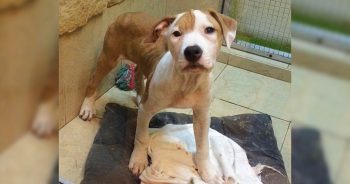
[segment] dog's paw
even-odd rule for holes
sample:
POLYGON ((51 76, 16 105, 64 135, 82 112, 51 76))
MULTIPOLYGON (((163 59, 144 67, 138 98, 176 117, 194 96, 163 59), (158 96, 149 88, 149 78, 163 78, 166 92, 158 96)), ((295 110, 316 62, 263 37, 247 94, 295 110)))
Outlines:
POLYGON ((32 131, 37 135, 41 137, 49 136, 51 134, 55 131, 56 131, 58 127, 57 124, 57 109, 49 105, 43 104, 42 103, 39 107, 34 119, 32 126, 32 131))
POLYGON ((90 121, 94 116, 95 114, 96 116, 96 111, 94 105, 94 101, 93 99, 85 98, 80 110, 79 116, 82 120, 86 121, 90 121))
POLYGON ((225 183, 222 177, 216 168, 217 167, 213 167, 213 166, 209 160, 200 160, 196 161, 199 175, 201 176, 202 180, 209 184, 223 184, 225 183))
POLYGON ((130 161, 129 162, 129 166, 128 166, 131 172, 135 175, 140 175, 143 171, 148 165, 147 152, 146 150, 136 149, 134 149, 131 155, 130 161))

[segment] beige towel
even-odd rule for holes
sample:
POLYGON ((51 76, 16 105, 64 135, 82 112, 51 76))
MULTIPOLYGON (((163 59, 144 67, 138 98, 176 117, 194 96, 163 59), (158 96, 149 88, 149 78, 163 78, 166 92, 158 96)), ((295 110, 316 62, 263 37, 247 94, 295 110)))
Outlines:
POLYGON ((108 0, 59 0, 59 34, 61 35, 67 32, 71 32, 82 26, 86 24, 90 18, 96 15, 101 13, 107 8, 108 0))
MULTIPOLYGON (((143 183, 160 183, 183 184, 194 183, 204 183, 196 170, 194 161, 193 160, 193 155, 195 152, 195 143, 192 124, 184 125, 173 125, 169 124, 160 129, 155 131, 152 135, 148 149, 148 153, 153 163, 145 169, 141 175, 140 178, 143 183)), ((213 165, 213 170, 217 170, 222 176, 227 183, 252 184, 261 184, 260 178, 257 173, 249 164, 245 151, 236 143, 227 137, 212 129, 209 130, 210 151, 210 159, 213 165)))

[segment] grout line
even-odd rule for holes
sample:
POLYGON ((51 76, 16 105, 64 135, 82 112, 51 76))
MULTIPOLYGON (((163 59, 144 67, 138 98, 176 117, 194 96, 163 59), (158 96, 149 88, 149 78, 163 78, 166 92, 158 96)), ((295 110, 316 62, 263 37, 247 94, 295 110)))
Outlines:
MULTIPOLYGON (((113 90, 111 89, 115 86, 113 85, 110 89, 106 90, 106 92, 102 94, 98 97, 97 97, 95 101, 95 106, 97 101, 97 100, 101 99, 101 98, 111 90, 113 90)), ((76 116, 75 117, 60 128, 59 128, 58 132, 59 131, 65 127, 67 125, 72 122, 75 118, 79 118, 80 120, 79 115, 79 114, 76 116)), ((102 118, 103 117, 98 117, 96 113, 95 117, 93 117, 93 119, 96 118, 101 120, 102 118)), ((86 122, 88 123, 88 121, 83 121, 86 122)))
POLYGON ((67 126, 67 124, 68 124, 75 119, 74 117, 74 119, 66 123, 65 122, 65 126, 64 124, 60 129, 59 127, 58 132, 63 129, 63 128, 67 126))
POLYGON ((290 130, 291 126, 291 123, 289 123, 288 127, 283 140, 280 150, 280 153, 282 151, 284 144, 286 140, 287 134, 288 136, 288 131, 292 131, 290 130))
MULTIPOLYGON (((280 150, 279 150, 282 157, 282 159, 284 163, 285 171, 287 172, 286 160, 288 159, 290 163, 292 164, 292 149, 291 152, 288 154, 286 154, 290 156, 291 157, 287 158, 286 159, 282 153, 282 151, 284 144, 286 140, 287 134, 288 136, 288 131, 291 131, 291 123, 289 123, 286 133, 284 137, 284 139, 281 146, 280 150)), ((290 182, 292 175, 291 177, 291 172, 290 174, 286 173, 289 180, 289 182, 290 182)), ((293 169, 291 168, 290 168, 291 170, 293 169)), ((291 165, 289 166, 292 167, 291 165)), ((292 134, 291 135, 292 137, 292 134)))
POLYGON ((236 105, 250 110, 261 113, 266 114, 268 114, 270 116, 280 120, 285 121, 289 123, 292 123, 290 122, 292 121, 288 120, 274 116, 275 115, 270 115, 270 114, 259 111, 248 107, 242 106, 244 105, 237 104, 233 102, 231 102, 227 100, 216 97, 214 98, 216 98, 223 101, 236 105))
POLYGON ((214 82, 216 81, 226 68, 227 66, 227 64, 225 64, 224 68, 223 68, 216 78, 215 77, 214 82))
POLYGON ((259 73, 255 71, 250 70, 245 68, 233 65, 226 64, 229 66, 239 69, 243 70, 250 73, 258 75, 271 79, 277 80, 282 82, 291 84, 291 82, 285 81, 286 80, 279 79, 275 77, 270 76, 259 73))

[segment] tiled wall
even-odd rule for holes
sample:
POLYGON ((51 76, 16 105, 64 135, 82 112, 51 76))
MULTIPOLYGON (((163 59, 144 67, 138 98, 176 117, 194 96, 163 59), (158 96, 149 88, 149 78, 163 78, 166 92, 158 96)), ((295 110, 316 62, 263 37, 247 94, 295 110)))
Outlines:
MULTIPOLYGON (((178 13, 190 9, 204 9, 208 8, 219 9, 219 1, 209 0, 196 0, 192 1, 184 0, 126 0, 122 3, 108 8, 104 13, 93 18, 83 27, 69 34, 66 34, 60 37, 59 42, 59 56, 60 64, 59 68, 60 82, 59 90, 60 118, 59 122, 60 128, 73 119, 78 113, 84 97, 86 87, 91 74, 96 66, 96 61, 101 48, 104 35, 108 26, 121 13, 135 11, 144 11, 160 18, 164 16, 178 13)), ((99 94, 101 95, 113 85, 115 70, 110 73, 102 83, 99 94)))

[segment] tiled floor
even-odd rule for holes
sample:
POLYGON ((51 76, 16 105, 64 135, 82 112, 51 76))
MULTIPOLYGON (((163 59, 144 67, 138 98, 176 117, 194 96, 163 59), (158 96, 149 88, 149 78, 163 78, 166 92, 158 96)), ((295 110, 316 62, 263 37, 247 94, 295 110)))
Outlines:
MULTIPOLYGON (((215 116, 234 115, 244 113, 266 113, 272 116, 273 125, 278 145, 283 156, 288 175, 290 176, 291 160, 290 156, 291 152, 290 129, 290 116, 287 104, 290 93, 290 83, 288 83, 270 78, 244 70, 220 63, 216 63, 214 74, 215 78, 214 87, 214 100, 211 106, 211 115, 215 116)), ((103 114, 105 104, 111 102, 118 103, 130 107, 136 107, 134 101, 135 92, 127 92, 121 91, 113 87, 96 102, 97 110, 97 118, 90 122, 83 122, 77 117, 60 130, 59 134, 60 138, 59 142, 60 146, 60 177, 65 179, 74 183, 79 183, 82 178, 83 169, 85 160, 99 125, 99 121, 103 114)), ((173 111, 191 114, 191 109, 167 109, 167 111, 173 111)))
POLYGON ((80 183, 83 173, 84 164, 96 133, 99 127, 100 118, 95 118, 90 122, 84 122, 78 117, 74 119, 59 131, 59 176, 67 181, 69 181, 75 184, 80 183))
POLYGON ((350 105, 349 101, 350 87, 349 81, 329 75, 297 66, 292 66, 293 74, 291 105, 293 110, 293 128, 306 127, 315 130, 319 133, 321 146, 326 164, 327 164, 329 173, 332 183, 341 184, 345 184, 350 183, 349 167, 350 161, 350 135, 349 133, 350 125, 349 121, 350 117, 350 105))
POLYGON ((36 136, 31 132, 29 131, 21 137, 14 143, 0 153, 0 184, 14 184, 27 183, 31 184, 38 183, 48 183, 48 182, 52 176, 52 173, 57 162, 58 156, 58 138, 57 133, 44 139, 36 136))

